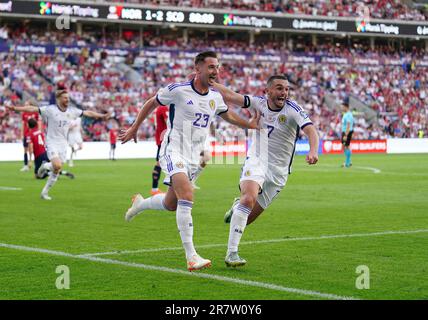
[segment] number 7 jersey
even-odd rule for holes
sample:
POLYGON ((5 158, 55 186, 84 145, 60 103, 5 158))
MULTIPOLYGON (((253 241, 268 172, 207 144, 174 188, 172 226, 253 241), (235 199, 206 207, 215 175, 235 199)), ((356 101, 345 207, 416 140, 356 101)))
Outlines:
POLYGON ((300 129, 312 124, 312 122, 309 117, 295 101, 287 99, 282 109, 276 110, 270 108, 268 101, 265 97, 251 96, 247 96, 249 99, 249 107, 259 111, 261 115, 260 123, 262 130, 258 131, 254 131, 251 140, 251 145, 247 154, 248 158, 257 157, 261 159, 260 163, 266 164, 267 168, 277 174, 282 175, 286 175, 290 173, 296 144, 300 129))
POLYGON ((208 92, 203 94, 197 91, 193 85, 193 81, 179 83, 174 83, 159 90, 156 98, 159 104, 169 106, 169 118, 167 122, 167 129, 161 147, 160 156, 173 153, 179 154, 190 163, 199 163, 200 154, 204 148, 205 141, 209 134, 210 125, 216 116, 228 111, 228 108, 223 99, 220 93, 210 88, 208 92))

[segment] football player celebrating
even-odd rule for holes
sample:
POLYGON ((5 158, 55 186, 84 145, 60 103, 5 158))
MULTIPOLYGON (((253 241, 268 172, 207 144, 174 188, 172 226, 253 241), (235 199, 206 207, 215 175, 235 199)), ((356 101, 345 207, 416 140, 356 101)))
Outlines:
POLYGON ((39 107, 29 105, 27 106, 5 106, 11 110, 21 112, 39 112, 43 120, 47 125, 47 131, 46 148, 48 157, 51 162, 43 164, 43 168, 52 171, 41 193, 41 198, 45 200, 52 200, 48 193, 56 182, 63 165, 66 161, 67 144, 67 137, 70 127, 71 121, 79 117, 84 116, 92 118, 108 120, 110 114, 102 114, 87 110, 84 111, 75 107, 69 106, 69 96, 67 90, 63 87, 59 87, 56 93, 56 104, 47 106, 39 107))
MULTIPOLYGON (((27 142, 29 147, 29 152, 34 155, 34 171, 36 179, 44 179, 49 176, 49 170, 46 170, 41 166, 45 163, 49 162, 49 161, 45 147, 45 140, 42 131, 36 128, 37 122, 34 118, 30 118, 28 122, 28 126, 30 130, 29 133, 27 142)), ((62 170, 59 175, 64 175, 74 180, 74 176, 72 173, 62 170)))
POLYGON ((241 194, 240 198, 235 199, 232 208, 226 213, 225 222, 230 222, 228 249, 225 260, 226 265, 234 267, 246 265, 246 260, 238 256, 238 246, 246 226, 252 222, 265 210, 284 187, 290 174, 297 140, 301 129, 309 138, 310 150, 306 158, 307 163, 311 165, 316 164, 318 160, 318 149, 319 139, 317 131, 308 116, 296 102, 288 98, 289 86, 287 78, 279 74, 268 78, 266 90, 266 96, 258 97, 239 94, 218 83, 212 85, 222 94, 226 103, 256 110, 262 114, 261 121, 262 130, 254 132, 252 143, 243 167, 240 182, 240 188, 241 194))
POLYGON ((159 90, 156 96, 147 100, 140 111, 134 124, 127 130, 120 133, 119 137, 124 143, 132 139, 136 140, 137 131, 144 119, 160 105, 169 105, 169 116, 168 127, 161 145, 160 154, 160 165, 166 176, 164 183, 170 186, 166 194, 157 194, 145 200, 139 193, 133 197, 132 205, 125 214, 125 219, 129 221, 138 214, 148 209, 176 211, 176 219, 179 232, 185 252, 187 263, 187 267, 189 271, 202 269, 211 265, 211 261, 198 255, 193 245, 193 221, 192 217, 193 191, 191 181, 198 167, 200 160, 200 154, 204 147, 205 141, 208 135, 211 122, 218 115, 230 123, 246 128, 258 128, 259 114, 248 121, 240 118, 228 108, 219 92, 210 89, 209 83, 217 78, 219 70, 219 63, 215 52, 203 52, 196 55, 194 67, 197 75, 193 80, 181 83, 174 83, 159 90))

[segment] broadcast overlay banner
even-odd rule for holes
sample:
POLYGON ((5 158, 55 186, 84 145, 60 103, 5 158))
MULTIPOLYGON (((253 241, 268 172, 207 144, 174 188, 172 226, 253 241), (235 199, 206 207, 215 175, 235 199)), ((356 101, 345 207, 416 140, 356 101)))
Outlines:
POLYGON ((231 29, 252 29, 320 33, 353 34, 387 36, 391 37, 398 36, 407 36, 423 38, 428 38, 428 22, 397 22, 393 20, 378 20, 358 18, 344 18, 300 16, 285 14, 270 14, 256 13, 252 14, 234 11, 228 12, 221 12, 210 10, 193 10, 177 8, 177 10, 131 4, 121 5, 109 3, 99 3, 88 1, 84 2, 46 1, 10 1, 0 0, 0 14, 5 16, 13 14, 27 17, 51 18, 65 14, 80 20, 98 20, 104 22, 134 22, 138 24, 166 24, 185 25, 191 27, 210 26, 231 29))

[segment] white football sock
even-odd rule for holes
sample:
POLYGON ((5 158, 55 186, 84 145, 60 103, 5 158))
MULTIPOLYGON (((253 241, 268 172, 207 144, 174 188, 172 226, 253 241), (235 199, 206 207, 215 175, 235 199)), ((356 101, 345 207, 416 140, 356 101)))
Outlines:
POLYGON ((164 205, 164 201, 166 194, 158 194, 156 195, 151 197, 143 200, 138 207, 139 211, 148 210, 146 209, 157 210, 167 210, 164 205))
POLYGON ((238 250, 239 243, 245 229, 247 223, 248 217, 251 211, 251 209, 241 204, 239 204, 234 207, 232 216, 230 224, 230 228, 228 244, 228 253, 233 252, 237 252, 238 250))
POLYGON ((177 224, 180 235, 186 255, 186 259, 190 259, 192 256, 196 255, 196 251, 193 244, 193 222, 191 213, 193 202, 185 200, 178 200, 178 203, 176 212, 176 216, 177 224))
POLYGON ((52 171, 49 176, 45 186, 44 187, 42 191, 43 194, 48 194, 49 191, 56 182, 58 179, 59 174, 54 174, 52 171))

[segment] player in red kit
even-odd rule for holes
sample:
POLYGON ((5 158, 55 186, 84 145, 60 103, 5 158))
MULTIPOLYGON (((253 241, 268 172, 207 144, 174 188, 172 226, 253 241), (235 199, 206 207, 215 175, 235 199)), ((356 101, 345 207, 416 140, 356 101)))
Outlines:
MULTIPOLYGON (((37 128, 38 122, 34 118, 30 118, 27 123, 28 127, 27 144, 29 149, 30 155, 34 153, 34 171, 36 179, 43 179, 49 176, 49 171, 40 169, 43 163, 50 162, 48 158, 45 146, 45 140, 42 131, 37 128)), ((74 175, 71 173, 65 171, 61 171, 60 174, 65 175, 73 179, 74 175)))
POLYGON ((24 165, 22 169, 19 171, 28 171, 29 169, 29 160, 31 163, 31 152, 30 155, 30 160, 28 155, 29 151, 28 144, 28 139, 30 131, 30 127, 29 129, 28 124, 29 119, 35 119, 36 121, 36 126, 37 124, 40 130, 41 128, 38 112, 26 112, 22 113, 22 122, 21 137, 23 142, 24 150, 24 165))
POLYGON ((111 148, 110 147, 109 159, 112 160, 116 160, 115 157, 115 153, 117 138, 117 131, 115 128, 111 128, 109 132, 109 140, 111 148))
POLYGON ((161 168, 159 162, 159 154, 164 135, 167 129, 167 122, 169 114, 169 108, 166 106, 160 106, 156 109, 155 116, 155 123, 156 129, 155 134, 155 138, 158 149, 157 148, 156 162, 152 174, 152 186, 151 195, 155 195, 161 192, 158 187, 160 177, 161 173, 161 168))

